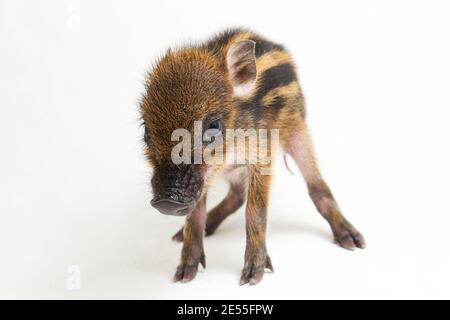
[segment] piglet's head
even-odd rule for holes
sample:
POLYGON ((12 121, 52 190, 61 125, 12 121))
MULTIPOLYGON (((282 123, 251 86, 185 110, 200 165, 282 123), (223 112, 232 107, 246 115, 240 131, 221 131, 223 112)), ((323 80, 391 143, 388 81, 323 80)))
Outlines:
POLYGON ((155 65, 146 82, 146 91, 140 107, 144 128, 145 153, 153 171, 151 182, 153 193, 151 204, 163 214, 182 216, 190 213, 204 194, 212 178, 223 169, 224 163, 207 164, 202 157, 208 142, 220 142, 225 149, 225 130, 233 129, 237 111, 235 102, 236 98, 251 94, 256 80, 255 43, 249 40, 244 40, 233 44, 214 54, 202 48, 183 49, 175 52, 170 51, 155 65))

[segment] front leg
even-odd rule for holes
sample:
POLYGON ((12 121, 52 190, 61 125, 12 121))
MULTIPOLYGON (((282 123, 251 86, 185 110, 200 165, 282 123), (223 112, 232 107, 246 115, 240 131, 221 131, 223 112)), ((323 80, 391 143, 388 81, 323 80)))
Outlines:
POLYGON ((265 238, 266 238, 267 212, 267 205, 271 179, 271 175, 262 175, 258 166, 251 169, 249 184, 248 199, 246 210, 246 246, 244 267, 241 274, 240 285, 248 283, 253 285, 261 281, 264 274, 265 268, 270 269, 273 273, 273 269, 269 255, 267 254, 265 238))
POLYGON ((174 277, 174 281, 188 282, 194 279, 197 273, 199 262, 204 268, 206 267, 204 250, 203 247, 203 235, 205 227, 206 213, 206 196, 203 196, 199 201, 193 211, 187 216, 184 229, 183 246, 181 254, 181 260, 174 277))

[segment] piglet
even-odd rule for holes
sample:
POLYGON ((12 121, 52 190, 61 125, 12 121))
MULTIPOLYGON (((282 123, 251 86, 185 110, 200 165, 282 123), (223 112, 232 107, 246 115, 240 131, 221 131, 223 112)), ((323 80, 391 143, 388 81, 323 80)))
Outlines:
POLYGON ((263 277, 265 269, 273 270, 272 263, 266 248, 267 211, 273 163, 273 156, 278 149, 293 158, 306 182, 309 194, 317 209, 330 225, 336 243, 349 250, 366 247, 363 237, 343 216, 333 195, 318 168, 305 118, 305 104, 292 58, 282 45, 272 42, 249 30, 233 29, 221 33, 201 44, 170 50, 155 64, 146 81, 146 89, 140 108, 145 129, 144 139, 146 156, 153 170, 151 182, 154 197, 151 201, 151 205, 165 215, 186 216, 184 227, 172 239, 183 242, 181 260, 174 277, 174 281, 188 282, 195 278, 200 263, 205 268, 205 255, 203 247, 203 236, 213 234, 222 222, 245 203, 246 241, 244 264, 239 284, 257 284, 263 277), (229 183, 229 193, 217 206, 207 212, 206 199, 208 188, 218 176, 223 176, 229 183), (235 145, 239 133, 251 140, 235 145), (261 156, 260 149, 264 149, 269 158, 261 156))

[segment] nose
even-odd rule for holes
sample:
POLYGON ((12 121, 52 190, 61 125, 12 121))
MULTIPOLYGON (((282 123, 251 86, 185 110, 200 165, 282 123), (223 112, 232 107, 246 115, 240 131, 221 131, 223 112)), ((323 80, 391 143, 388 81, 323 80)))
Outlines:
POLYGON ((182 216, 186 215, 192 211, 193 205, 189 203, 184 203, 176 201, 171 199, 163 198, 158 198, 160 199, 155 199, 151 200, 151 205, 155 208, 162 213, 167 215, 182 216))

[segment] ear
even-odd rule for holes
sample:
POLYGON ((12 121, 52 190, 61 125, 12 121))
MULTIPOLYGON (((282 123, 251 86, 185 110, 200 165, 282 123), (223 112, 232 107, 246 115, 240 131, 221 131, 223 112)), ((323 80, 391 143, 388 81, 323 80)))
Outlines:
POLYGON ((245 40, 232 44, 227 53, 226 61, 229 77, 232 84, 234 96, 244 96, 250 93, 255 85, 257 72, 256 68, 255 47, 255 42, 251 40, 245 40))

